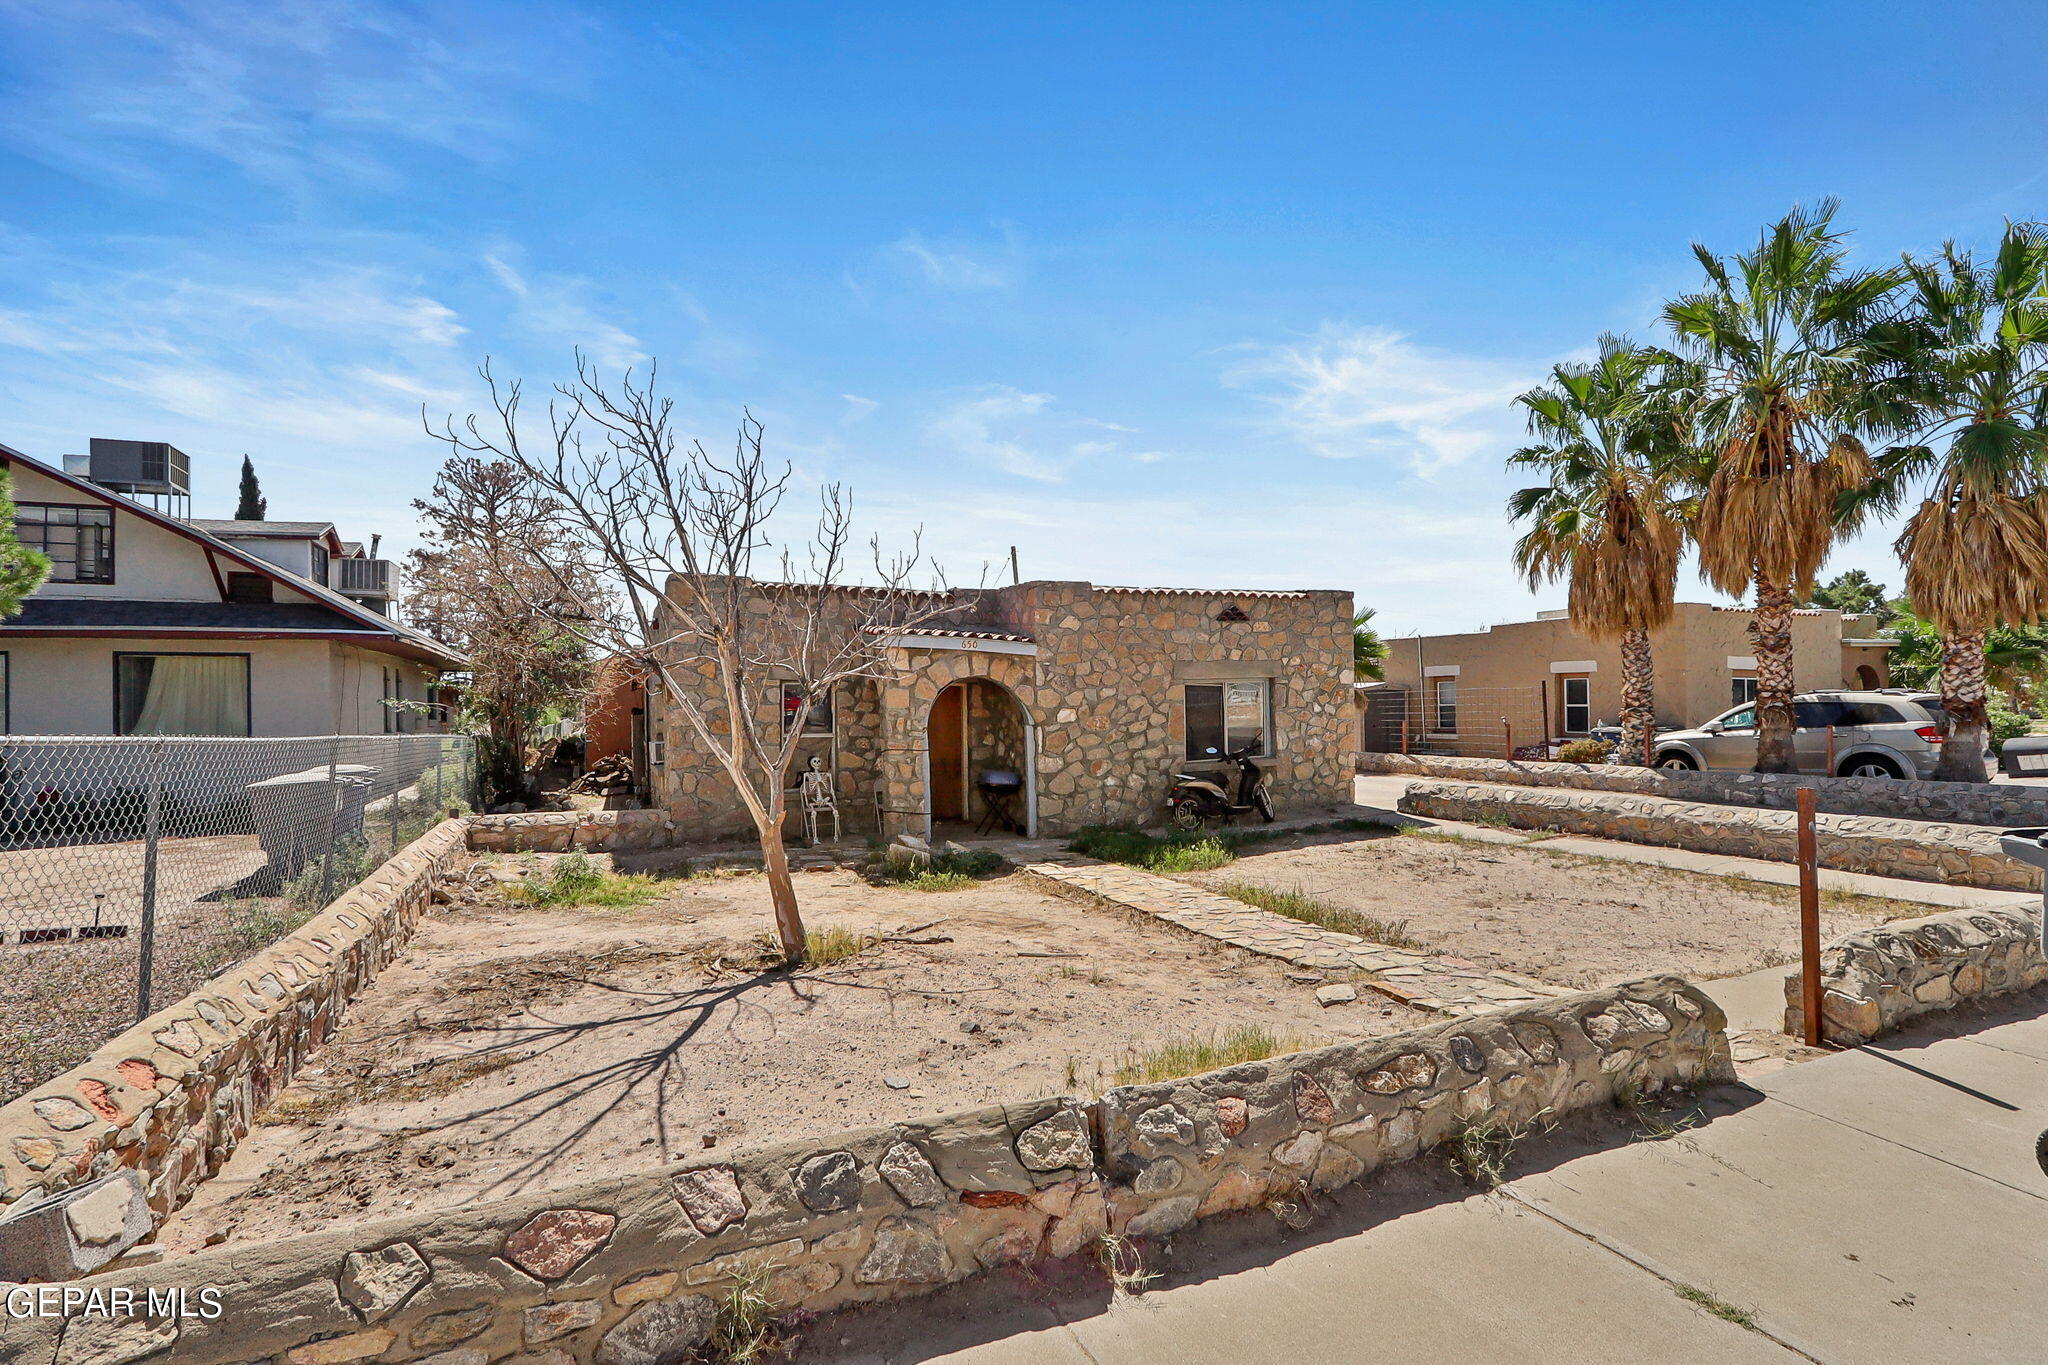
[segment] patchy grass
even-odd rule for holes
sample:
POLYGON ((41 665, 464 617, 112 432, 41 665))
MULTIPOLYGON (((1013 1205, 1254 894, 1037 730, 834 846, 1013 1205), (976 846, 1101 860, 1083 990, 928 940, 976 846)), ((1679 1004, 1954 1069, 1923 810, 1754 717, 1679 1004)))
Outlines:
POLYGON ((1723 1299, 1708 1290, 1693 1285, 1676 1285, 1673 1290, 1679 1297, 1701 1308, 1717 1317, 1752 1331, 1759 1331, 1754 1310, 1742 1308, 1723 1299))
POLYGON ((830 966, 850 959, 880 945, 883 936, 878 932, 858 933, 835 926, 820 930, 808 930, 805 935, 805 963, 810 966, 830 966))
POLYGON ((749 1365, 786 1355, 793 1343, 776 1330, 776 1313, 765 1288, 779 1266, 743 1260, 727 1277, 727 1288, 716 1304, 711 1333, 704 1345, 705 1356, 721 1365, 749 1365))
MULTIPOLYGON (((1635 1126, 1637 1139, 1648 1141, 1662 1141, 1677 1137, 1699 1122, 1701 1115, 1697 1108, 1688 1104, 1674 1103, 1668 1098, 1650 1095, 1634 1083, 1627 1083, 1617 1090, 1614 1101, 1628 1116, 1635 1126)), ((1676 1092, 1688 1100, 1691 1096, 1676 1092)))
POLYGON ((587 906, 607 908, 632 908, 646 904, 663 894, 657 879, 644 874, 619 874, 602 871, 583 853, 571 853, 559 859, 544 877, 531 878, 524 884, 506 888, 506 899, 538 907, 587 906))
POLYGON ((1446 1147, 1447 1161, 1452 1171, 1474 1187, 1491 1191, 1506 1182, 1516 1149, 1521 1141, 1549 1111, 1538 1112, 1529 1123, 1516 1125, 1493 1113, 1476 1118, 1463 1119, 1458 1122, 1446 1147))
POLYGON ((948 892, 967 889, 1001 871, 1006 865, 1000 856, 987 850, 972 850, 963 852, 936 854, 925 864, 883 861, 871 865, 866 871, 866 879, 873 885, 896 886, 924 892, 948 892))
POLYGON ((1158 1274, 1144 1270, 1140 1248, 1130 1238, 1114 1233, 1105 1233, 1099 1238, 1095 1249, 1097 1261, 1117 1293, 1133 1296, 1142 1294, 1149 1285, 1160 1278, 1158 1274))
POLYGON ((1315 897, 1302 888, 1278 890, 1239 880, 1216 883, 1213 889, 1249 905, 1302 922, 1367 939, 1373 942, 1416 951, 1429 951, 1429 944, 1407 932, 1407 920, 1386 920, 1329 904, 1315 897))
POLYGON ((1144 1053, 1132 1052, 1114 1074, 1117 1085, 1157 1082, 1187 1076, 1296 1051, 1307 1046, 1306 1040, 1294 1035, 1278 1033, 1260 1024, 1243 1024, 1216 1034, 1178 1038, 1144 1053))
POLYGON ((1151 872, 1167 874, 1209 870, 1226 865, 1236 858, 1236 845, 1246 841, 1246 836, 1237 833, 1199 834, 1181 831, 1155 836, 1130 827, 1088 826, 1078 830, 1068 845, 1069 849, 1097 859, 1125 864, 1151 872))

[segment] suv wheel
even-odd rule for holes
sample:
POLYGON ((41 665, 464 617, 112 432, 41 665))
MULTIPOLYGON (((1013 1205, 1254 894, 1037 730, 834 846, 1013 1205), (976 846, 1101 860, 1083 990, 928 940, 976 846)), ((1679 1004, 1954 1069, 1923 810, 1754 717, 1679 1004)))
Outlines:
POLYGON ((1656 767, 1669 770, 1690 771, 1697 770, 1697 764, 1688 756, 1681 752, 1673 750, 1656 755, 1656 767))
POLYGON ((1900 779, 1903 775, 1895 764, 1886 758, 1874 755, 1854 756, 1841 764, 1839 776, 1884 779, 1900 779))

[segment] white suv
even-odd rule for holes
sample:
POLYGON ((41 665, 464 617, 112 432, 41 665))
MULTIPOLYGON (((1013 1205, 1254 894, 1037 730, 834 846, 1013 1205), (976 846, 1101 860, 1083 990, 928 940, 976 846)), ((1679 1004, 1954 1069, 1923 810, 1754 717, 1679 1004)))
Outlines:
MULTIPOLYGON (((1873 778, 1930 778, 1940 754, 1947 717, 1936 694, 1899 689, 1875 691, 1826 691, 1799 694, 1795 699, 1794 763, 1799 772, 1873 778)), ((1665 732, 1655 738, 1656 765, 1663 768, 1745 770, 1753 768, 1757 754, 1756 707, 1751 703, 1735 707, 1696 729, 1665 732)))

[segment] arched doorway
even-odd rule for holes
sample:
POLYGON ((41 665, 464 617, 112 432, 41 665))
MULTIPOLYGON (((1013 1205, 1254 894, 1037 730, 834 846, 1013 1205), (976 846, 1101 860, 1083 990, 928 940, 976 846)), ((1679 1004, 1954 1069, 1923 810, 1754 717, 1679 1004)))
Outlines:
POLYGON ((1881 680, 1876 669, 1868 664, 1862 664, 1857 667, 1856 674, 1856 684, 1859 689, 1866 690, 1876 690, 1882 686, 1881 680))
POLYGON ((972 833, 1017 833, 1036 837, 1036 726, 1028 711, 1009 689, 983 676, 951 682, 934 697, 927 715, 924 783, 927 837, 943 838, 972 833), (1022 785, 1006 791, 1000 777, 1008 774, 1022 785))

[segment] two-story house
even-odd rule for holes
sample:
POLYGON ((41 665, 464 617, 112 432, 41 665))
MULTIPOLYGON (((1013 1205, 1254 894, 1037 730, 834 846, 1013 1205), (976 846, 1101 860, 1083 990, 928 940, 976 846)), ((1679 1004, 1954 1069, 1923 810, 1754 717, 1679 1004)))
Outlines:
POLYGON ((193 520, 171 514, 190 500, 186 456, 163 443, 94 440, 90 454, 54 466, 0 444, 0 465, 10 478, 20 539, 51 557, 52 575, 15 616, 0 622, 0 724, 9 733, 35 735, 161 734, 272 737, 392 733, 439 728, 421 707, 444 672, 465 667, 464 656, 390 616, 397 579, 391 564, 340 538, 328 523, 193 520))

